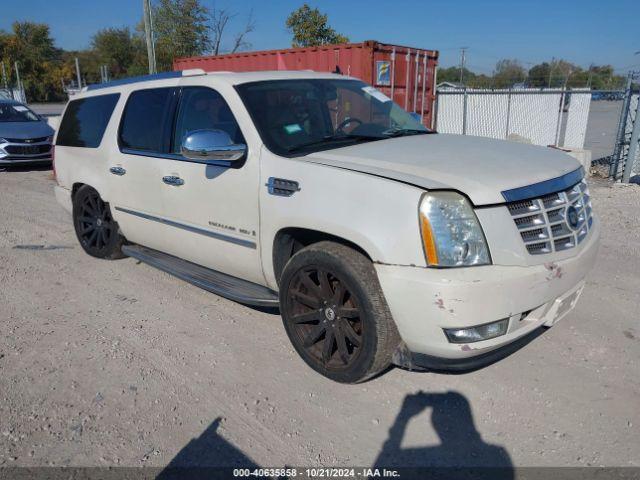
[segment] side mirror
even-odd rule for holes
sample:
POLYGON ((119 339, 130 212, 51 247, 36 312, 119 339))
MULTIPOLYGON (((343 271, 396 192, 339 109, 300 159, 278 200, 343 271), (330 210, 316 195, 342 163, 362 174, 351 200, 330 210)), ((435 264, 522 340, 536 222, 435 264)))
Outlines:
POLYGON ((226 161, 236 161, 242 159, 245 155, 247 150, 247 146, 243 144, 234 144, 226 131, 214 129, 204 129, 188 132, 184 137, 181 147, 181 154, 185 157, 192 160, 209 161, 223 160, 226 161))

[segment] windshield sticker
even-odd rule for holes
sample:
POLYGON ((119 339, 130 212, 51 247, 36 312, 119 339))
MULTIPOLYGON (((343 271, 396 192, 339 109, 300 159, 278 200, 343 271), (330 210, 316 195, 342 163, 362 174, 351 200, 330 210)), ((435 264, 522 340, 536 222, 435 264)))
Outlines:
POLYGON ((365 86, 367 87, 362 87, 362 90, 369 95, 379 101, 383 103, 392 101, 391 100, 391 99, 384 94, 373 87, 369 86, 365 86))
POLYGON ((15 105, 17 106, 13 106, 13 109, 19 112, 24 112, 28 111, 28 108, 24 107, 25 106, 15 105))
POLYGON ((287 134, 291 135, 302 131, 302 127, 298 124, 291 124, 289 125, 285 125, 284 128, 287 134))

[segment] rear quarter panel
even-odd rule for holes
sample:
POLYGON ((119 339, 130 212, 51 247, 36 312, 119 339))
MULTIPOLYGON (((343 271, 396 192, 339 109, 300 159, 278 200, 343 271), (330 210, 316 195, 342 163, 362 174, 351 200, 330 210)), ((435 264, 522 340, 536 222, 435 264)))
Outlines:
MULTIPOLYGON (((119 121, 127 95, 121 93, 98 148, 75 147, 55 145, 55 158, 56 178, 59 186, 71 190, 74 184, 87 184, 93 187, 105 201, 109 201, 110 191, 109 193, 108 171, 110 158, 113 154, 114 145, 117 151, 117 134, 119 121)), ((98 94, 117 93, 112 89, 105 89, 105 91, 98 94)), ((63 120, 69 103, 61 116, 63 120)), ((56 132, 56 143, 59 132, 59 128, 56 132)), ((72 98, 71 101, 78 99, 72 98)))

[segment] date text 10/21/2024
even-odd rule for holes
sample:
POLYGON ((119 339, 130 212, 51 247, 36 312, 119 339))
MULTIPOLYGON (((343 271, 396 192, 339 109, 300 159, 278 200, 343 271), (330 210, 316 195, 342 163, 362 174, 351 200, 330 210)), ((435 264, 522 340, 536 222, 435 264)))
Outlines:
POLYGON ((309 478, 354 478, 358 477, 365 478, 396 478, 400 476, 398 471, 389 469, 369 468, 305 468, 301 469, 295 468, 261 468, 257 469, 233 469, 233 477, 263 477, 267 478, 274 477, 281 477, 294 478, 299 475, 309 478))

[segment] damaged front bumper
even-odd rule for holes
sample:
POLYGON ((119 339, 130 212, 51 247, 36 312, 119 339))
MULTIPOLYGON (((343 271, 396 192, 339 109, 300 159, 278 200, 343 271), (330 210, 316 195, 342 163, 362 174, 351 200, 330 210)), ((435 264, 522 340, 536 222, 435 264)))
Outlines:
POLYGON ((553 325, 574 308, 584 287, 584 279, 595 263, 599 239, 599 225, 595 223, 590 236, 576 256, 561 261, 529 266, 504 266, 498 265, 453 269, 437 269, 376 264, 376 270, 388 304, 404 344, 393 359, 396 363, 413 368, 419 367, 440 370, 462 370, 473 369, 494 362, 520 348, 540 334, 543 327, 553 325), (443 330, 468 328, 496 321, 508 318, 508 327, 504 335, 471 343, 450 343, 443 330))

